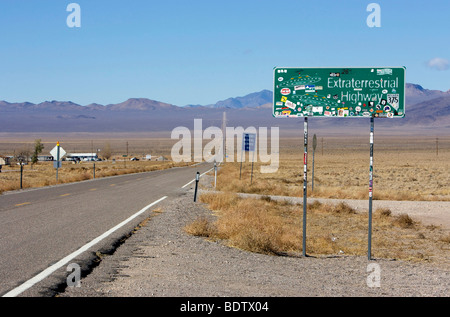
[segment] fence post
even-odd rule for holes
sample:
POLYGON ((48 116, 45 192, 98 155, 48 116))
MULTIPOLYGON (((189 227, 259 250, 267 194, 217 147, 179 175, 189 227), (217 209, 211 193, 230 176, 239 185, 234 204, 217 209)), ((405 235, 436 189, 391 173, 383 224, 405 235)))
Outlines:
POLYGON ((23 176, 23 163, 21 160, 20 165, 20 189, 23 189, 23 180, 22 182, 23 176))

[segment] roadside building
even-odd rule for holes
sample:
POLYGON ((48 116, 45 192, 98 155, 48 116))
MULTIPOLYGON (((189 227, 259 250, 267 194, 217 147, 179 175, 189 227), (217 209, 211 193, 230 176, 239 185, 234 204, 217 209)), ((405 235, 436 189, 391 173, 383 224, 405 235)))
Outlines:
POLYGON ((4 157, 0 156, 0 174, 1 172, 2 166, 7 164, 6 163, 6 162, 4 157))
POLYGON ((5 165, 6 165, 10 166, 12 161, 14 157, 12 156, 0 156, 0 173, 1 171, 1 167, 5 165))
POLYGON ((97 153, 68 153, 66 156, 66 160, 71 161, 99 161, 97 153))
POLYGON ((49 155, 42 155, 37 157, 38 159, 38 161, 52 161, 54 160, 53 156, 49 155))

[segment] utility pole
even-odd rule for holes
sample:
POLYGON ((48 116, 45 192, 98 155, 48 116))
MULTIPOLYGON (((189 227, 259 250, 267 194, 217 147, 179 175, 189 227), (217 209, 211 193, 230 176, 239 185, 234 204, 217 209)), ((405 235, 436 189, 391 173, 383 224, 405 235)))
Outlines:
POLYGON ((321 141, 321 148, 322 152, 321 150, 322 157, 323 155, 323 146, 324 142, 322 141, 324 141, 322 136, 321 141))
POLYGON ((438 156, 438 137, 436 137, 436 156, 438 156))
POLYGON ((226 156, 226 112, 223 112, 222 126, 223 142, 223 162, 225 162, 226 156))
POLYGON ((127 153, 125 158, 124 161, 125 169, 126 167, 126 162, 128 158, 128 141, 126 141, 126 153, 127 153))

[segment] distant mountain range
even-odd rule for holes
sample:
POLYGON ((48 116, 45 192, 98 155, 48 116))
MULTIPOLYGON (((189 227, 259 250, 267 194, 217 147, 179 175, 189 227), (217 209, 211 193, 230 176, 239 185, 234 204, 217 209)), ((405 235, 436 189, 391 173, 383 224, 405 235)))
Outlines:
POLYGON ((263 91, 248 94, 248 95, 241 97, 229 98, 225 100, 219 101, 217 103, 204 106, 198 105, 189 105, 186 107, 192 107, 221 108, 236 109, 240 109, 248 107, 253 108, 258 107, 264 105, 268 103, 272 103, 273 96, 273 92, 268 90, 261 90, 263 91))
POLYGON ((406 83, 406 101, 407 105, 414 105, 420 103, 424 101, 430 100, 441 97, 446 97, 450 96, 450 90, 445 92, 438 90, 431 90, 425 89, 421 86, 416 84, 406 83))
MULTIPOLYGON (((68 101, 47 101, 37 104, 28 102, 12 103, 5 101, 0 101, 0 132, 136 132, 169 131, 180 125, 193 129, 193 118, 202 118, 204 127, 211 126, 221 126, 222 114, 226 111, 227 121, 227 126, 263 126, 267 127, 278 126, 286 130, 300 130, 303 119, 281 119, 272 117, 272 91, 263 90, 240 97, 229 98, 210 105, 187 105, 182 107, 145 98, 131 98, 121 103, 105 105, 91 104, 84 106, 68 101)), ((406 87, 406 116, 402 119, 383 119, 377 120, 377 126, 392 130, 437 132, 450 131, 450 91, 428 90, 419 85, 408 83, 406 87)), ((367 125, 366 120, 351 118, 311 118, 315 127, 321 129, 337 131, 346 127, 361 126, 367 125)))

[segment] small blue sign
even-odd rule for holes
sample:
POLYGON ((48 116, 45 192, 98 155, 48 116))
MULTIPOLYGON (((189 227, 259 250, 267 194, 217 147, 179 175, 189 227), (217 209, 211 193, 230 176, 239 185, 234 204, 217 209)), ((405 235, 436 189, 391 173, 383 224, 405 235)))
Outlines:
POLYGON ((252 133, 245 133, 243 134, 242 145, 242 150, 248 152, 255 152, 256 134, 252 133))

